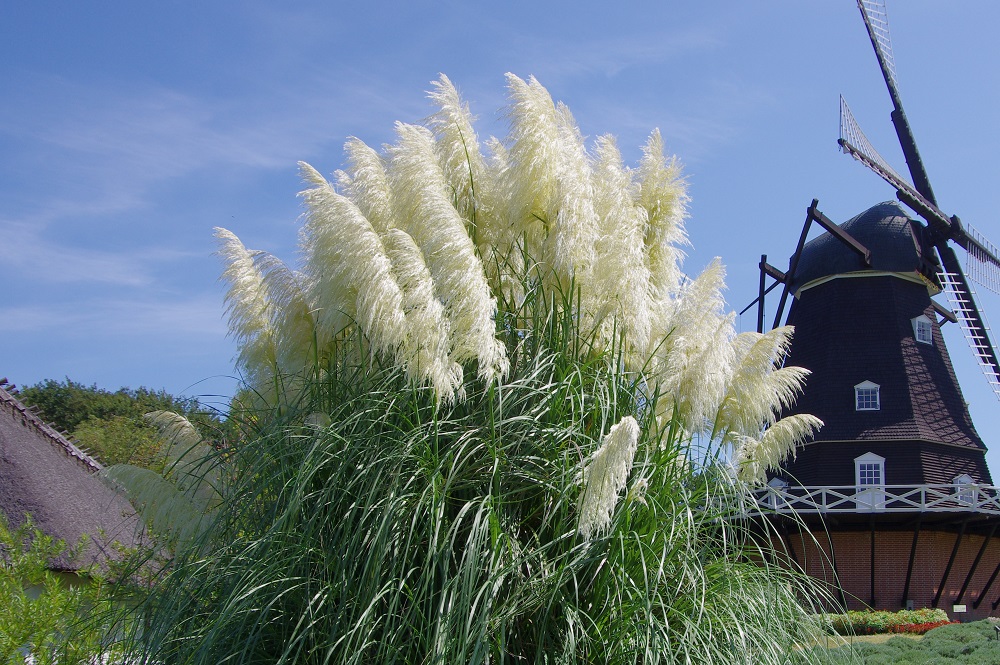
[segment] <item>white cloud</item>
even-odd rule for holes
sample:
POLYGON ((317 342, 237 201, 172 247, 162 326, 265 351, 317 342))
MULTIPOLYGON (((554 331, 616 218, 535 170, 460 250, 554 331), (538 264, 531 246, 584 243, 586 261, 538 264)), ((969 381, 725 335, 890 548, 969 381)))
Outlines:
POLYGON ((30 303, 0 308, 0 321, 4 322, 4 332, 11 335, 41 333, 55 337, 93 337, 123 339, 132 342, 159 337, 207 337, 218 339, 225 337, 227 329, 223 319, 223 308, 221 296, 213 293, 201 293, 185 299, 144 298, 84 298, 58 302, 30 303))
POLYGON ((142 247, 118 252, 80 245, 70 246, 45 236, 42 226, 0 220, 0 234, 5 239, 0 245, 0 263, 17 272, 19 277, 33 284, 47 283, 64 284, 98 283, 129 287, 145 287, 152 284, 154 268, 204 254, 206 252, 187 252, 157 247, 142 247))

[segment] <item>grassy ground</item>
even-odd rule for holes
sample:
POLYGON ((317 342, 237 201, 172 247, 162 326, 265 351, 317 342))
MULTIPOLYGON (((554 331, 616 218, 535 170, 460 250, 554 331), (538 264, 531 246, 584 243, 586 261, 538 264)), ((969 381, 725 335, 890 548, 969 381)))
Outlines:
POLYGON ((816 661, 832 665, 844 663, 862 663, 866 665, 971 664, 983 665, 1000 663, 1000 643, 995 638, 994 622, 985 620, 971 623, 947 625, 933 630, 922 636, 896 634, 840 638, 832 636, 825 642, 806 649, 800 654, 805 657, 812 656, 816 661))

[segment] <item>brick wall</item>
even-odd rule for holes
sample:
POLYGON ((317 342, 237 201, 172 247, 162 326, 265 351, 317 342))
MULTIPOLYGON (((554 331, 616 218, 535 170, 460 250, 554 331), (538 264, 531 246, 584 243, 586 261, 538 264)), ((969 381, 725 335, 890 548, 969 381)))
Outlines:
MULTIPOLYGON (((791 546, 795 559, 810 575, 833 585, 838 576, 850 609, 862 609, 871 605, 876 609, 897 610, 906 607, 903 596, 913 539, 913 531, 883 531, 875 531, 874 600, 872 604, 872 580, 871 531, 850 531, 829 533, 818 531, 790 535, 779 547, 791 546), (837 577, 832 573, 835 561, 837 577)), ((983 535, 965 533, 960 539, 957 552, 936 606, 945 610, 953 620, 969 620, 1000 615, 1000 603, 995 611, 992 606, 1000 597, 1000 574, 983 595, 985 587, 1000 564, 1000 534, 988 540, 983 535), (952 607, 957 604, 966 604, 966 614, 955 614, 952 607), (986 545, 977 566, 972 567, 985 541, 986 545), (963 596, 958 596, 969 581, 963 596), (983 596, 977 608, 972 607, 983 596)), ((958 536, 958 532, 920 530, 907 596, 916 608, 933 606, 958 536)))

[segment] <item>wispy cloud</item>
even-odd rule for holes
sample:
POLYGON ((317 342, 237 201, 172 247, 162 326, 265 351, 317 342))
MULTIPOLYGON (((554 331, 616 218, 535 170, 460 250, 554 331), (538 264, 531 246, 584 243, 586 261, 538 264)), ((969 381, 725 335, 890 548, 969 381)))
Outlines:
POLYGON ((68 245, 46 235, 43 228, 22 223, 0 220, 0 235, 5 240, 0 245, 0 264, 17 273, 22 278, 33 283, 76 284, 95 283, 131 287, 145 287, 153 282, 155 269, 164 265, 199 256, 206 253, 184 251, 152 245, 120 251, 115 251, 77 244, 68 245))
POLYGON ((126 340, 149 339, 153 337, 207 337, 217 339, 224 338, 227 330, 222 315, 221 296, 213 293, 202 293, 186 298, 177 299, 161 298, 85 298, 52 303, 30 303, 0 308, 0 319, 6 334, 53 333, 58 330, 65 337, 99 337, 106 341, 110 338, 126 340))

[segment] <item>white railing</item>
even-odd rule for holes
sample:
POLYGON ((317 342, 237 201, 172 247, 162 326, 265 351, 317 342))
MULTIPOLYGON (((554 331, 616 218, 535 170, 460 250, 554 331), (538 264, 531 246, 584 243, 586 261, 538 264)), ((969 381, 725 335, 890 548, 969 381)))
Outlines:
POLYGON ((757 505, 756 513, 854 513, 933 512, 969 512, 995 514, 1000 515, 1000 487, 972 484, 944 484, 940 485, 887 485, 859 487, 855 486, 810 486, 766 487, 754 492, 757 505))

